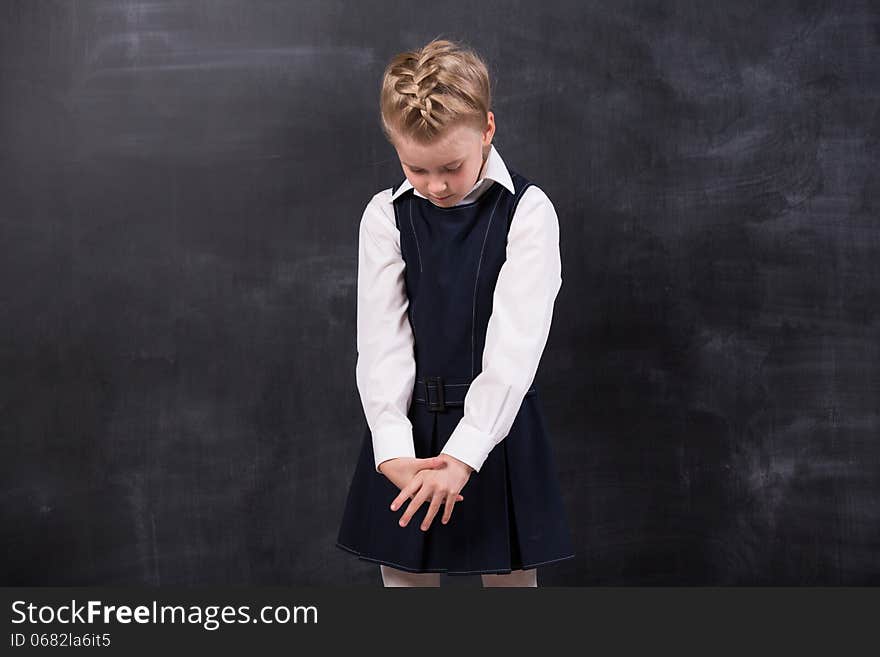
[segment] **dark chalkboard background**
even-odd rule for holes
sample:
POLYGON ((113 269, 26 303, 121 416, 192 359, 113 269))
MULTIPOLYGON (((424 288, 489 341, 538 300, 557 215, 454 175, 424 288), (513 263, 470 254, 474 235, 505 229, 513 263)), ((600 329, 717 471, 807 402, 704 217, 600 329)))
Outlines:
POLYGON ((379 584, 378 569, 333 547, 342 506, 365 424, 354 381, 357 224, 371 195, 403 178, 377 123, 377 84, 388 57, 440 35, 464 40, 483 52, 495 77, 496 145, 509 164, 545 188, 560 214, 564 281, 539 378, 579 557, 541 570, 540 584, 880 584, 880 240, 878 167, 880 13, 873 2, 588 3, 579 1, 450 3, 310 2, 0 2, 0 400, 3 584, 379 584))

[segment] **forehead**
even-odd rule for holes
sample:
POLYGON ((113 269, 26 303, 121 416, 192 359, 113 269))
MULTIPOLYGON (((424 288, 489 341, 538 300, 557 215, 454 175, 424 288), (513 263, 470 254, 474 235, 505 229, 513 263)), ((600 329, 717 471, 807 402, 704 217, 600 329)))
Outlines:
POLYGON ((441 138, 427 144, 421 144, 405 138, 398 137, 394 144, 400 158, 406 164, 423 168, 436 168, 468 157, 475 152, 479 152, 481 141, 480 133, 475 129, 465 126, 457 126, 441 138))

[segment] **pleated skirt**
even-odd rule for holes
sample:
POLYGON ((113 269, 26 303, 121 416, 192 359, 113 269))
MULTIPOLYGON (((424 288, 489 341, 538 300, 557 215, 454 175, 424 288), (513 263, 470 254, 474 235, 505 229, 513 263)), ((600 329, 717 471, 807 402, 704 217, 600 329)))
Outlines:
MULTIPOLYGON (((455 505, 448 525, 441 524, 442 506, 426 532, 419 529, 430 505, 424 503, 404 528, 397 524, 410 502, 406 502, 396 511, 390 511, 390 504, 401 491, 383 475, 375 471, 371 432, 366 429, 346 500, 336 546, 366 561, 382 564, 410 572, 438 572, 453 575, 502 574, 561 561, 575 556, 566 512, 560 490, 555 462, 537 393, 526 396, 509 433, 490 453, 479 472, 473 472, 461 493, 465 499, 455 505)), ((430 412, 424 404, 412 403, 408 415, 413 427, 415 455, 420 458, 437 456, 462 417, 463 407, 449 407, 443 412, 430 412)))

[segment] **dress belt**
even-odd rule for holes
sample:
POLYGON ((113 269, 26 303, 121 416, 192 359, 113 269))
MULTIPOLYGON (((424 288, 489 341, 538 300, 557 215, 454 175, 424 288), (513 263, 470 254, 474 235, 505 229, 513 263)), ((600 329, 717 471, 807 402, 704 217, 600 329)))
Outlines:
MULTIPOLYGON (((416 379, 413 401, 417 403, 426 404, 429 411, 436 411, 443 412, 447 406, 463 406, 466 394, 471 384, 467 383, 445 383, 442 376, 428 376, 416 379)), ((524 396, 531 396, 536 394, 536 389, 533 385, 524 396)))

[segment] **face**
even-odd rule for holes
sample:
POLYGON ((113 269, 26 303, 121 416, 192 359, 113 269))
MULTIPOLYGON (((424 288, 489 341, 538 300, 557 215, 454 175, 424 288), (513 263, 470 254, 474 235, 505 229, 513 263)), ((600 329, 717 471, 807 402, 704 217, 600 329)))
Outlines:
POLYGON ((395 139, 394 144, 405 175, 414 188, 436 205, 442 207, 451 207, 469 193, 477 181, 485 159, 488 155, 495 129, 493 112, 488 112, 487 128, 484 132, 465 125, 453 127, 441 138, 431 144, 423 145, 401 137, 395 139))

